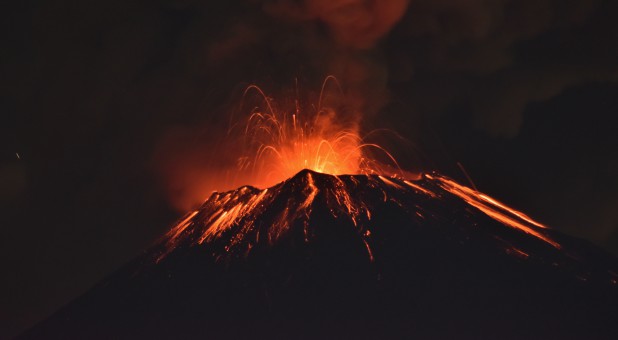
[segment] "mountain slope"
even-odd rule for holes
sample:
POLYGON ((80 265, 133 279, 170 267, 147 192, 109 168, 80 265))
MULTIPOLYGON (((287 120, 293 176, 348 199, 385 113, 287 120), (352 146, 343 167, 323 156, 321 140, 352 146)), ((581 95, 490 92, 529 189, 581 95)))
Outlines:
POLYGON ((22 336, 26 338, 322 338, 575 338, 613 338, 618 314, 617 260, 585 242, 554 231, 486 196, 436 174, 427 174, 415 181, 366 175, 332 176, 304 170, 288 180, 266 190, 249 187, 212 195, 199 209, 190 213, 165 235, 158 245, 22 336))

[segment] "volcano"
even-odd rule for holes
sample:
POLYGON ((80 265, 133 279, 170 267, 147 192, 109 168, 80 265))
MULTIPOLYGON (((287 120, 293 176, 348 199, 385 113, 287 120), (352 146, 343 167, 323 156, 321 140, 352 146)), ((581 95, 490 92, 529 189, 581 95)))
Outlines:
POLYGON ((433 172, 412 180, 374 175, 330 175, 304 170, 293 177, 265 190, 247 186, 232 191, 214 194, 175 225, 154 247, 21 336, 25 339, 36 338, 88 339, 97 338, 254 338, 318 339, 501 338, 613 338, 618 330, 618 266, 615 258, 586 242, 552 230, 492 198, 433 172))

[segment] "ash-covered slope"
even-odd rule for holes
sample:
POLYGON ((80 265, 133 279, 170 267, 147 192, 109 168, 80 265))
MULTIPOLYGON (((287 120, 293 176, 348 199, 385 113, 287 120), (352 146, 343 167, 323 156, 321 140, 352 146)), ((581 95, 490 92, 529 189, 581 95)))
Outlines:
POLYGON ((23 338, 273 338, 489 338, 613 338, 618 330, 618 267, 615 259, 583 241, 557 233, 489 197, 435 174, 412 181, 378 176, 331 176, 305 170, 283 183, 262 191, 248 186, 230 192, 213 194, 202 206, 179 222, 157 246, 27 333, 23 338))

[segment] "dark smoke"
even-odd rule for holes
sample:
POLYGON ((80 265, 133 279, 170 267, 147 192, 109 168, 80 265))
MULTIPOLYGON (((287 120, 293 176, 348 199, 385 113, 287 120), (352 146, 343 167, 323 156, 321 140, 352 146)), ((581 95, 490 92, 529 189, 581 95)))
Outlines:
POLYGON ((474 125, 495 136, 515 137, 523 123, 523 112, 529 103, 548 100, 577 85, 594 82, 618 81, 618 66, 615 62, 616 50, 616 27, 602 27, 608 23, 597 22, 600 11, 607 11, 607 2, 601 1, 506 0, 498 1, 476 0, 461 1, 433 0, 417 0, 412 2, 405 18, 391 37, 388 45, 389 55, 395 62, 392 82, 406 84, 407 88, 413 87, 411 104, 422 114, 438 114, 454 103, 469 106, 473 115, 474 125))

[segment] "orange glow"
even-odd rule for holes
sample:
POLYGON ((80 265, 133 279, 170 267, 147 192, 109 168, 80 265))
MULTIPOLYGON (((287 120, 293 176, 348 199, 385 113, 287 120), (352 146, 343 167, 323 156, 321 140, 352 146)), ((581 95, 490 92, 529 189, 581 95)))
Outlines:
POLYGON ((169 238, 168 245, 168 251, 163 253, 157 258, 157 262, 165 256, 176 244, 176 242, 181 234, 186 230, 188 226, 194 222, 193 219, 199 212, 199 209, 189 214, 183 219, 174 226, 165 236, 169 238))
POLYGON ((219 204, 222 208, 218 209, 206 222, 210 226, 203 235, 199 238, 198 243, 202 243, 206 240, 215 238, 228 229, 240 218, 251 212, 262 200, 268 191, 267 189, 261 191, 259 194, 249 197, 247 201, 235 199, 231 201, 231 204, 227 204, 230 200, 230 195, 228 194, 223 197, 219 204))
MULTIPOLYGON (((426 174, 413 177, 400 169, 393 156, 377 144, 366 142, 359 134, 358 119, 345 121, 338 117, 334 109, 323 104, 324 89, 329 82, 337 83, 334 77, 327 77, 323 84, 317 106, 308 113, 300 109, 298 101, 294 112, 279 111, 259 87, 252 85, 245 92, 245 99, 251 93, 257 93, 262 107, 256 106, 239 125, 238 136, 230 130, 228 136, 238 148, 231 148, 227 157, 236 160, 233 169, 224 168, 221 172, 206 172, 206 177, 220 188, 234 188, 245 185, 233 191, 212 194, 200 207, 181 220, 166 235, 165 250, 159 259, 185 240, 192 246, 226 238, 225 252, 235 251, 247 254, 258 241, 272 245, 294 227, 303 228, 305 242, 311 242, 313 235, 310 218, 316 202, 325 202, 327 211, 340 223, 347 223, 355 228, 364 244, 371 263, 379 254, 373 253, 371 236, 378 226, 372 225, 381 203, 366 201, 360 193, 370 191, 386 204, 396 204, 416 221, 430 221, 436 218, 435 213, 421 210, 414 200, 430 200, 437 202, 456 197, 482 213, 508 227, 530 235, 558 249, 561 245, 546 235, 546 227, 524 214, 484 194, 442 176, 426 174), (389 164, 384 165, 370 156, 370 150, 378 151, 389 164), (269 216, 267 221, 255 222, 264 214, 269 216)), ((507 253, 522 258, 528 258, 527 250, 508 246, 507 253)), ((203 188, 196 184, 196 190, 203 188)))
POLYGON ((336 79, 330 76, 324 81, 316 112, 305 112, 298 107, 294 113, 280 112, 260 88, 254 85, 247 88, 245 96, 254 90, 263 100, 265 108, 255 108, 245 123, 243 138, 245 151, 238 161, 238 174, 246 183, 260 187, 268 187, 287 179, 304 169, 335 175, 350 174, 377 174, 385 172, 383 166, 371 157, 369 149, 380 153, 388 159, 390 168, 400 169, 397 162, 391 154, 379 145, 366 142, 360 134, 357 119, 345 122, 334 109, 323 105, 323 99, 325 88, 329 82, 336 83, 336 79))
POLYGON ((514 209, 508 207, 496 200, 486 195, 478 193, 478 197, 479 197, 485 201, 494 205, 502 209, 507 211, 512 214, 529 223, 541 228, 547 229, 547 227, 546 226, 535 221, 526 215, 514 209))
MULTIPOLYGON (((415 209, 407 210, 418 205, 406 203, 407 199, 416 199, 442 201, 453 195, 473 208, 508 227, 530 235, 557 249, 561 249, 561 245, 545 234, 546 227, 520 212, 509 207, 486 195, 441 176, 426 174, 415 180, 407 180, 379 175, 338 176, 332 175, 323 175, 304 170, 292 178, 270 188, 262 190, 245 186, 233 191, 213 194, 200 209, 192 212, 177 223, 166 235, 165 248, 157 261, 184 242, 192 246, 226 239, 224 253, 247 254, 258 242, 265 242, 270 245, 274 244, 296 226, 302 229, 305 242, 310 243, 314 235, 310 219, 317 200, 324 202, 331 216, 341 223, 350 223, 356 230, 365 247, 370 262, 375 262, 376 255, 372 249, 372 236, 379 226, 372 219, 375 207, 358 192, 370 188, 379 194, 378 199, 398 205, 409 212, 411 218, 419 222, 434 220, 439 217, 430 212, 415 209), (255 222, 265 214, 271 217, 265 222, 255 222), (272 210, 273 202, 284 202, 275 204, 278 209, 272 210)), ((501 246, 507 254, 524 260, 530 257, 530 249, 518 248, 500 239, 501 246)))
MULTIPOLYGON (((509 208, 488 196, 443 177, 436 178, 441 182, 441 185, 444 189, 461 198, 469 204, 475 207, 494 219, 508 226, 515 228, 532 235, 546 242, 559 249, 560 245, 544 234, 534 229, 534 227, 547 228, 538 222, 534 221, 524 214, 516 210, 509 208), (530 223, 532 226, 525 224, 530 223)), ((426 175, 428 178, 433 179, 434 177, 426 175)))
POLYGON ((512 254, 518 257, 523 259, 527 259, 529 258, 529 254, 519 249, 514 247, 509 247, 511 248, 507 248, 506 251, 508 254, 512 254))
POLYGON ((328 76, 324 81, 316 96, 311 93, 298 94, 294 97, 281 99, 280 106, 259 87, 255 85, 248 86, 239 101, 239 106, 229 114, 239 114, 231 119, 228 128, 217 129, 210 125, 193 128, 174 129, 161 143, 155 157, 167 186, 170 201, 181 211, 192 209, 204 202, 205 198, 213 192, 223 192, 247 185, 262 188, 267 188, 284 181, 304 169, 332 175, 355 174, 378 174, 405 177, 393 155, 375 142, 376 138, 384 137, 391 133, 383 129, 361 133, 360 124, 360 112, 355 111, 347 94, 339 85, 333 76, 328 76))
POLYGON ((382 181, 388 185, 395 187, 397 189, 402 189, 402 187, 401 186, 397 184, 385 177, 380 175, 381 176, 378 176, 382 181))
POLYGON ((407 180, 404 180, 404 183, 418 191, 419 191, 433 198, 436 198, 436 194, 433 193, 426 189, 422 188, 422 187, 407 180))

